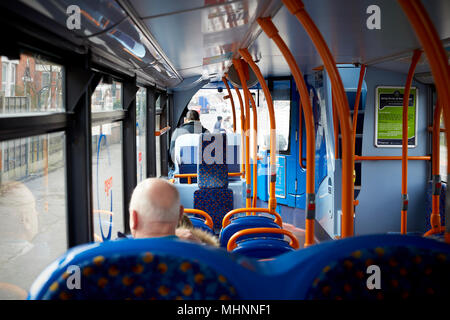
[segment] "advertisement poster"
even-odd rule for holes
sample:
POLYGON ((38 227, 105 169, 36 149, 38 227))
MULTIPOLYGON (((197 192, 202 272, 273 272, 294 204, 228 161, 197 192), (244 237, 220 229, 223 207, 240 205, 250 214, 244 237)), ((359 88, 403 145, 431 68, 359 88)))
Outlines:
MULTIPOLYGON (((402 144, 402 124, 403 102, 404 87, 377 87, 376 90, 375 121, 375 147, 394 147, 401 148, 402 144)), ((408 148, 417 147, 416 130, 417 132, 417 113, 418 89, 415 87, 411 87, 408 106, 408 148)))

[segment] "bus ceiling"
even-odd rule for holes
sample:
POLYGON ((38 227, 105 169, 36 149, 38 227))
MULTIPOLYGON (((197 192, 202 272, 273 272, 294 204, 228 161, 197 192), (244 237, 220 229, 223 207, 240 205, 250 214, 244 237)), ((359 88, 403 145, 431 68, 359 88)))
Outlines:
MULTIPOLYGON (((306 73, 323 64, 306 32, 300 27, 296 18, 290 14, 280 0, 177 1, 171 0, 105 0, 99 1, 77 0, 19 0, 14 5, 8 4, 8 8, 20 16, 33 17, 33 21, 48 31, 65 39, 78 48, 80 52, 90 50, 95 63, 119 70, 130 76, 136 75, 142 82, 157 85, 161 88, 190 88, 201 82, 219 81, 229 69, 233 58, 239 58, 238 48, 247 48, 265 76, 290 76, 290 71, 276 45, 263 33, 255 20, 260 17, 270 17, 295 58, 301 70, 306 73), (75 19, 78 9, 80 20, 78 26, 75 19)), ((399 4, 391 0, 345 0, 345 6, 342 1, 328 0, 303 0, 305 8, 318 27, 338 64, 351 64, 360 63, 385 69, 407 73, 413 50, 421 47, 399 4), (369 7, 378 6, 380 22, 375 29, 368 25, 371 15, 369 7)), ((450 53, 450 29, 444 15, 450 11, 450 2, 445 0, 434 0, 422 1, 437 30, 439 36, 450 53)), ((424 82, 432 82, 425 54, 417 67, 417 76, 424 82)))

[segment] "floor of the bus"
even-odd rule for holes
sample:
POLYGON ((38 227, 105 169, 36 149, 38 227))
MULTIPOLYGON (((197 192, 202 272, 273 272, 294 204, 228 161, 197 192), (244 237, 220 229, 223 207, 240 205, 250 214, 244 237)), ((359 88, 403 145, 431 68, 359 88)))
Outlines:
MULTIPOLYGON (((300 244, 304 244, 305 224, 305 210, 299 208, 295 208, 279 204, 277 207, 277 211, 282 218, 283 224, 283 228, 291 232, 296 236, 300 243, 300 244)), ((332 239, 320 224, 316 221, 314 225, 314 230, 316 241, 317 243, 332 240, 332 239)), ((263 208, 268 207, 268 203, 259 199, 257 201, 257 207, 263 208)))

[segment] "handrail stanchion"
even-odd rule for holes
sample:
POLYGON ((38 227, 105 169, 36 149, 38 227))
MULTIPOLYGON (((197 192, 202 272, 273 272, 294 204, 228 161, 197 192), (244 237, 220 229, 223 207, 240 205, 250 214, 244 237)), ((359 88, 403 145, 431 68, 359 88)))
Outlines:
MULTIPOLYGON (((241 171, 245 177, 246 173, 246 169, 245 165, 246 161, 245 162, 246 156, 245 138, 246 126, 245 113, 243 101, 240 93, 238 88, 236 86, 235 88, 236 94, 238 98, 240 106, 241 134, 241 171)), ((225 73, 225 77, 228 78, 228 74, 225 73)))
POLYGON ((352 236, 354 233, 354 204, 353 200, 354 196, 353 173, 354 163, 354 155, 352 143, 352 126, 348 103, 343 84, 334 59, 322 35, 309 15, 305 10, 302 0, 282 0, 289 11, 296 16, 310 37, 323 61, 332 85, 332 90, 335 96, 337 111, 339 118, 342 135, 342 221, 341 238, 352 236))
POLYGON ((233 125, 233 132, 236 132, 236 114, 234 100, 229 86, 226 77, 222 77, 222 80, 227 90, 231 105, 232 109, 233 125))
POLYGON ((440 232, 441 228, 440 205, 441 184, 440 167, 440 119, 442 111, 442 105, 439 99, 437 99, 434 113, 434 117, 432 139, 432 206, 432 212, 430 218, 431 232, 436 233, 440 232))
POLYGON ((258 158, 257 153, 257 132, 258 128, 257 117, 257 107, 253 97, 247 87, 248 92, 247 93, 250 99, 250 101, 253 107, 253 134, 252 132, 253 142, 252 154, 253 160, 253 172, 252 176, 253 180, 253 190, 252 207, 254 208, 256 207, 257 197, 257 162, 258 158))
MULTIPOLYGON (((419 0, 399 0, 398 1, 409 20, 418 38, 422 45, 428 59, 436 86, 439 99, 443 106, 447 141, 450 141, 450 110, 448 109, 450 106, 450 70, 446 53, 436 30, 424 7, 419 0)), ((450 214, 450 192, 446 193, 446 214, 445 241, 450 244, 450 214)), ((447 150, 447 161, 450 163, 450 147, 447 150)), ((447 168, 448 176, 450 176, 450 165, 447 168)))
POLYGON ((306 215, 305 228, 306 232, 305 237, 305 247, 314 244, 314 232, 315 210, 315 178, 315 140, 314 119, 310 100, 308 90, 301 72, 291 52, 283 40, 279 35, 277 30, 270 17, 256 19, 258 23, 269 38, 273 40, 282 53, 293 75, 300 95, 301 104, 305 117, 307 140, 306 148, 307 148, 307 166, 306 189, 306 215))
POLYGON ((246 79, 241 60, 239 59, 233 59, 233 64, 239 76, 242 86, 244 93, 244 102, 246 113, 246 129, 245 133, 246 153, 246 161, 245 165, 246 177, 246 207, 250 208, 252 204, 251 201, 251 176, 249 151, 250 137, 250 109, 249 104, 248 89, 246 83, 246 79))
POLYGON ((413 55, 412 60, 405 85, 403 97, 402 124, 402 181, 401 194, 402 198, 401 221, 401 234, 407 234, 407 221, 408 201, 409 203, 407 188, 408 160, 408 120, 409 98, 410 90, 416 66, 421 56, 421 50, 415 50, 413 55))
POLYGON ((270 123, 270 162, 269 173, 270 177, 269 188, 269 200, 268 207, 271 212, 275 212, 277 203, 275 194, 276 172, 276 124, 274 111, 273 102, 269 89, 261 72, 259 68, 253 60, 250 54, 247 49, 240 49, 239 52, 252 69, 257 77, 262 88, 264 93, 268 108, 270 123))

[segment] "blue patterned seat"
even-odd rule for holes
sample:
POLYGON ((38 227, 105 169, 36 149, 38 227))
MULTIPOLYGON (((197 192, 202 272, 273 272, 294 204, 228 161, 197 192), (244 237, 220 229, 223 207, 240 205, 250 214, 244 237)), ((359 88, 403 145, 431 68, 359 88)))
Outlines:
POLYGON ((285 289, 294 292, 289 299, 357 299, 372 300, 429 297, 427 298, 448 296, 450 284, 449 272, 450 268, 450 245, 431 239, 417 236, 401 235, 372 235, 361 236, 319 244, 297 252, 283 256, 277 263, 281 265, 292 264, 290 288, 285 289), (367 286, 368 277, 373 274, 366 269, 372 265, 377 265, 380 269, 381 290, 374 289, 369 290, 367 286))
POLYGON ((147 300, 152 299, 236 299, 241 298, 237 288, 229 279, 233 268, 239 266, 225 252, 209 249, 199 245, 176 240, 160 239, 128 239, 85 245, 71 249, 61 258, 48 267, 37 279, 30 290, 29 299, 59 300, 110 299, 114 300, 127 299, 147 300), (71 283, 70 276, 75 273, 66 268, 72 265, 80 267, 80 289, 68 287, 67 282, 71 283))
POLYGON ((220 230, 222 224, 222 220, 226 213, 233 209, 233 193, 231 189, 228 189, 228 169, 226 161, 227 157, 227 134, 215 134, 205 133, 200 135, 200 141, 199 146, 201 146, 198 156, 199 161, 198 170, 198 183, 199 189, 194 192, 194 208, 202 210, 208 213, 213 219, 215 230, 220 230))

